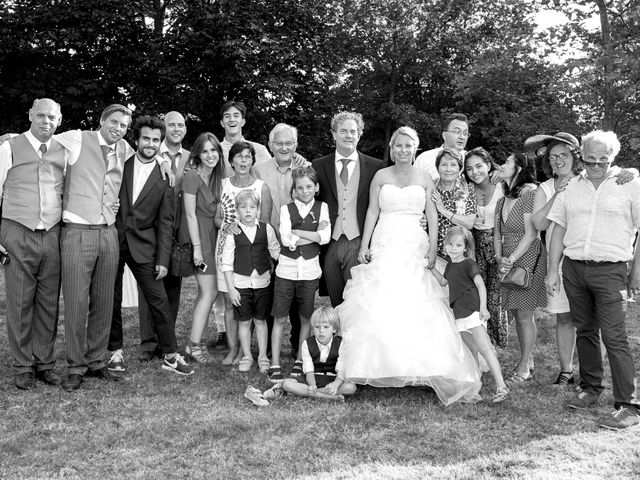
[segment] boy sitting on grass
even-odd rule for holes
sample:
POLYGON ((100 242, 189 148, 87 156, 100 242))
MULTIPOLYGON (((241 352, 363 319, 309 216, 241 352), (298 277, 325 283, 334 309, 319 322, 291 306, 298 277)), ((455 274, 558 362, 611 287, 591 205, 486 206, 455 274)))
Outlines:
MULTIPOLYGON (((336 334, 340 328, 340 320, 335 310, 330 307, 321 307, 312 314, 310 321, 314 335, 304 341, 301 348, 304 375, 296 378, 288 378, 283 381, 281 388, 286 392, 301 396, 327 400, 344 401, 344 396, 354 394, 357 386, 351 382, 344 380, 342 372, 342 364, 340 357, 342 338, 336 334)), ((272 399, 278 396, 277 390, 281 387, 276 385, 265 393, 265 398, 272 399)))

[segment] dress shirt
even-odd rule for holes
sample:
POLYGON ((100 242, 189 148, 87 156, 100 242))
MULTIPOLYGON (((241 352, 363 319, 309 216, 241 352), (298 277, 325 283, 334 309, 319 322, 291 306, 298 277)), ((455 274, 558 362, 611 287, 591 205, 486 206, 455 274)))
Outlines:
POLYGON ((163 141, 160 146, 158 156, 163 158, 163 161, 169 161, 173 172, 176 172, 179 166, 180 162, 184 159, 183 156, 188 155, 188 151, 181 148, 175 154, 169 150, 168 146, 166 145, 166 141, 163 141))
POLYGON ((612 167, 608 175, 596 189, 584 171, 558 195, 546 218, 565 228, 566 232, 564 237, 565 255, 574 260, 607 261, 612 262, 629 261, 633 259, 633 243, 636 231, 640 226, 640 179, 636 178, 627 184, 617 185, 615 176, 620 172, 620 167, 612 167))
MULTIPOLYGON (((13 164, 12 152, 9 142, 7 141, 0 145, 0 205, 2 201, 3 188, 9 171, 13 164)), ((32 146, 40 159, 44 155, 40 150, 40 146, 44 143, 48 151, 51 146, 51 138, 46 142, 39 141, 29 130, 23 133, 32 146)), ((39 181, 40 197, 40 212, 44 211, 48 208, 45 201, 52 196, 42 191, 46 185, 39 181)), ((45 229, 44 223, 40 221, 35 229, 45 229)), ((53 174, 52 172, 49 184, 50 188, 53 188, 53 174)), ((68 160, 68 152, 65 152, 65 164, 68 160)), ((12 134, 12 137, 17 136, 12 134)))
MULTIPOLYGON (((233 283, 235 288, 249 288, 253 289, 264 288, 269 285, 271 275, 269 270, 260 275, 254 268, 250 276, 233 273, 233 283)), ((226 271, 233 271, 235 256, 235 236, 231 234, 227 234, 225 241, 220 262, 220 271, 224 273, 226 271)), ((267 237, 268 249, 271 257, 277 260, 280 252, 280 245, 273 229, 269 224, 265 224, 267 237)), ((252 243, 254 242, 259 222, 256 218, 255 224, 248 226, 240 221, 237 224, 252 243)), ((213 266, 208 266, 208 268, 213 268, 213 266)))
POLYGON ((349 156, 342 156, 336 149, 335 155, 335 159, 336 171, 339 177, 344 166, 342 159, 346 159, 351 160, 347 165, 348 179, 350 179, 354 171, 356 163, 355 162, 359 159, 357 151, 352 152, 349 156))
MULTIPOLYGON (((426 172, 430 174, 434 182, 439 179, 439 175, 438 171, 436 167, 436 158, 439 153, 444 150, 444 145, 437 148, 426 151, 422 153, 416 158, 415 162, 415 166, 426 172)), ((463 159, 466 153, 463 149, 463 151, 459 152, 463 159)))
MULTIPOLYGON (((322 273, 318 256, 309 259, 305 259, 301 256, 295 259, 282 255, 280 255, 276 271, 276 275, 282 278, 290 280, 314 280, 320 277, 322 273)), ((295 249, 295 244, 301 238, 291 233, 291 221, 289 213, 289 209, 285 207, 281 209, 280 218, 280 236, 283 247, 295 249)), ((324 221, 327 225, 323 228, 316 230, 320 237, 319 245, 325 245, 331 240, 331 228, 327 203, 321 202, 320 218, 315 220, 320 224, 324 221)), ((302 218, 305 218, 309 213, 317 200, 312 200, 309 204, 305 204, 297 199, 293 202, 302 218)))
MULTIPOLYGON (((317 343, 320 353, 319 362, 326 362, 332 346, 333 339, 326 345, 321 344, 315 338, 311 339, 304 340, 300 353, 303 364, 303 370, 304 374, 316 371, 310 354, 307 342, 310 341, 314 341, 317 343)), ((343 372, 342 351, 344 339, 339 348, 336 366, 336 372, 343 372)))
POLYGON ((135 203, 139 195, 147 181, 151 173, 156 165, 156 162, 152 161, 147 163, 142 163, 136 154, 134 163, 133 178, 132 205, 135 203))

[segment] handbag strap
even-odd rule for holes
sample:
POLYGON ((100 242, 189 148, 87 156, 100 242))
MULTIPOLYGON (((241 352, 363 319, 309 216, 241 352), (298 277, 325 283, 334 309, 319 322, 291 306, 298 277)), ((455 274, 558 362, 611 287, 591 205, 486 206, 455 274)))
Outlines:
POLYGON ((183 211, 183 193, 184 192, 180 191, 177 196, 177 200, 178 204, 175 209, 175 214, 173 228, 173 237, 175 241, 178 241, 178 233, 181 223, 183 211))

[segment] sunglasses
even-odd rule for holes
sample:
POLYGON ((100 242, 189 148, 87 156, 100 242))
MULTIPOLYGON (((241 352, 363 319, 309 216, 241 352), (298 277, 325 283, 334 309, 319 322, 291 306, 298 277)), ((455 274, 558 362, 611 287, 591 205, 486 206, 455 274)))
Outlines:
POLYGON ((582 160, 582 164, 583 163, 585 167, 596 168, 603 168, 601 169, 607 168, 610 164, 610 162, 593 162, 582 160))

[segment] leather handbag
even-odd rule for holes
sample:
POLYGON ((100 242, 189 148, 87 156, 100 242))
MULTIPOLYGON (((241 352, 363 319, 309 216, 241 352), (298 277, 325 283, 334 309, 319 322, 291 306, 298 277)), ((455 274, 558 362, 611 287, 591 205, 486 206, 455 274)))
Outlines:
POLYGON ((185 240, 189 237, 184 235, 187 228, 186 221, 183 223, 183 206, 182 191, 177 196, 177 204, 174 222, 173 241, 172 249, 170 259, 170 271, 173 276, 184 277, 188 277, 194 275, 195 269, 193 262, 193 246, 190 240, 185 240))
MULTIPOLYGON (((501 285, 507 288, 520 289, 528 289, 530 285, 530 274, 528 270, 521 266, 514 265, 511 269, 501 280, 501 285)), ((541 245, 533 267, 532 272, 535 272, 541 253, 541 245)))

